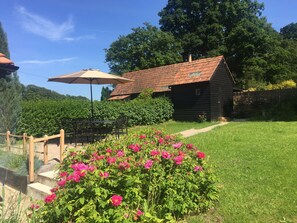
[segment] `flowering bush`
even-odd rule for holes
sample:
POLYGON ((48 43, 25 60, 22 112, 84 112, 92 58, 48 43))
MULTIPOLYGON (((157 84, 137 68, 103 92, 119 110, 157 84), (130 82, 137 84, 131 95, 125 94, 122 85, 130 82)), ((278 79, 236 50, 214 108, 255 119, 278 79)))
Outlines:
POLYGON ((36 216, 39 222, 168 222, 173 222, 193 213, 198 213, 212 207, 217 199, 218 191, 216 185, 216 178, 207 162, 205 154, 192 144, 185 144, 181 142, 174 136, 167 135, 159 131, 147 130, 139 134, 125 136, 117 140, 112 140, 91 145, 80 151, 70 151, 67 157, 63 162, 60 169, 60 174, 57 185, 52 191, 53 193, 47 197, 39 209, 36 216))

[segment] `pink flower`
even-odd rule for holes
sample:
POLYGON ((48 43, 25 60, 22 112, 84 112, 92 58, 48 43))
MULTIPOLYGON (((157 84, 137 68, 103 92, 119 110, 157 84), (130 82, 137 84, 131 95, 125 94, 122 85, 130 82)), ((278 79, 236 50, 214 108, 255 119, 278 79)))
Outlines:
POLYGON ((130 168, 130 164, 127 162, 123 162, 119 163, 119 164, 118 168, 122 170, 125 170, 130 168))
POLYGON ((92 161, 101 160, 105 158, 104 155, 100 155, 100 157, 97 152, 94 152, 91 156, 93 157, 89 160, 92 161))
POLYGON ((114 157, 108 157, 107 160, 108 163, 111 164, 112 164, 116 162, 116 158, 114 157))
POLYGON ((75 172, 67 177, 67 180, 70 180, 78 183, 80 181, 81 175, 80 171, 75 171, 75 172))
POLYGON ((160 137, 158 140, 159 144, 163 144, 164 140, 164 139, 160 137))
POLYGON ((165 138, 166 142, 167 141, 171 139, 171 136, 170 135, 166 135, 165 138))
POLYGON ((194 169, 195 172, 199 171, 203 171, 203 170, 202 166, 195 166, 194 169))
POLYGON ((165 159, 169 159, 171 157, 170 153, 166 152, 168 151, 163 151, 162 153, 162 157, 165 159))
POLYGON ((110 153, 111 155, 112 151, 111 149, 110 149, 106 149, 106 153, 110 153))
POLYGON ((197 153, 197 157, 200 159, 201 159, 205 158, 205 154, 202 152, 198 151, 197 153))
POLYGON ((50 192, 55 193, 57 190, 58 192, 58 187, 53 187, 55 188, 50 189, 50 192))
POLYGON ((109 173, 107 172, 102 172, 104 173, 100 172, 100 174, 99 174, 101 178, 105 178, 104 179, 109 177, 109 173))
POLYGON ((146 137, 146 135, 144 133, 142 136, 141 134, 139 138, 141 139, 145 139, 146 137))
POLYGON ((95 170, 95 166, 91 165, 88 167, 88 169, 91 173, 92 172, 95 170))
POLYGON ((186 147, 188 150, 192 150, 193 148, 193 144, 187 144, 186 147))
POLYGON ((175 164, 179 165, 182 164, 183 158, 185 157, 181 156, 178 156, 174 158, 175 164))
POLYGON ((139 209, 138 208, 136 215, 139 217, 145 213, 143 212, 139 209))
POLYGON ((182 142, 179 142, 171 145, 176 149, 178 149, 183 145, 182 142))
POLYGON ((150 169, 152 167, 153 163, 153 161, 151 160, 147 160, 145 164, 144 165, 145 170, 146 169, 150 169))
POLYGON ((66 184, 66 180, 64 179, 57 182, 57 183, 60 187, 64 187, 66 184))
POLYGON ((75 170, 76 171, 88 170, 89 166, 83 163, 80 162, 72 165, 71 164, 71 168, 75 170))
POLYGON ((53 193, 53 194, 46 196, 44 200, 46 202, 44 203, 49 203, 53 202, 56 198, 56 194, 53 193))
POLYGON ((163 133, 159 130, 154 133, 157 135, 159 135, 163 133))
POLYGON ((68 172, 62 172, 59 174, 61 178, 67 177, 68 176, 68 172))
POLYGON ((141 148, 141 146, 137 144, 131 144, 128 148, 132 149, 134 152, 139 152, 141 148))
POLYGON ((122 196, 117 195, 113 195, 111 198, 112 205, 115 206, 119 206, 121 204, 123 199, 122 196))
POLYGON ((117 153, 117 157, 121 157, 125 155, 125 154, 122 150, 118 150, 117 153))
POLYGON ((157 150, 151 150, 150 155, 152 156, 156 156, 160 154, 161 153, 157 150))
POLYGON ((29 207, 33 210, 41 208, 40 207, 40 206, 36 204, 33 204, 29 207))

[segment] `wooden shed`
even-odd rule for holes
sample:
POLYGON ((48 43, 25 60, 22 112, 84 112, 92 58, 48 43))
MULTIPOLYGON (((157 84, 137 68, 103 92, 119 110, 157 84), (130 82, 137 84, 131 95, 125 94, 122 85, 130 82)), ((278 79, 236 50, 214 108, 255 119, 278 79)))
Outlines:
POLYGON ((174 120, 197 121, 199 116, 204 115, 210 120, 216 120, 220 117, 230 117, 233 105, 233 90, 234 80, 223 56, 201 59, 154 68, 126 73, 122 76, 135 81, 122 85, 117 85, 111 95, 109 100, 130 99, 134 99, 141 92, 145 89, 150 88, 154 89, 154 96, 165 95, 171 98, 174 105, 174 120))

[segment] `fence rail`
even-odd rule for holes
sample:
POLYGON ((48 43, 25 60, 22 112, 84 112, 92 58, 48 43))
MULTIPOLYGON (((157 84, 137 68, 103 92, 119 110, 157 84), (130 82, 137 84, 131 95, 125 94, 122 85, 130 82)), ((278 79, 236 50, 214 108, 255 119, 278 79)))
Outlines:
POLYGON ((45 165, 48 164, 48 141, 52 139, 56 139, 59 138, 60 140, 59 145, 60 143, 60 162, 62 162, 64 157, 63 156, 65 144, 65 133, 63 129, 61 129, 59 134, 54 135, 50 136, 45 135, 44 137, 40 138, 35 138, 32 136, 28 137, 26 133, 22 135, 17 135, 11 134, 9 130, 5 133, 0 133, 0 136, 5 136, 6 138, 6 147, 8 151, 11 151, 11 139, 12 137, 17 138, 22 138, 23 142, 23 152, 26 156, 27 152, 26 148, 27 140, 28 138, 29 140, 29 155, 28 153, 29 159, 29 180, 30 182, 34 182, 35 175, 34 172, 34 161, 35 153, 34 149, 35 147, 35 143, 42 142, 43 142, 43 155, 44 153, 43 160, 45 165))

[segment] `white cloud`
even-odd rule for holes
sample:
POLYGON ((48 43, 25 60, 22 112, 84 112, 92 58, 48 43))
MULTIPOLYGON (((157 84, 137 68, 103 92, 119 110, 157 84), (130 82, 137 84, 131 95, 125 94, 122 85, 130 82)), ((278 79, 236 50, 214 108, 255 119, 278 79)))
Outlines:
POLYGON ((74 24, 72 18, 70 17, 65 21, 61 24, 54 23, 54 22, 48 19, 36 14, 32 13, 28 11, 22 6, 18 6, 17 9, 17 13, 19 14, 21 22, 23 29, 27 31, 53 41, 61 41, 61 40, 70 42, 71 41, 87 39, 95 39, 95 36, 91 35, 80 36, 74 37, 69 35, 74 32, 74 24))
POLYGON ((19 62, 19 64, 48 64, 57 63, 68 62, 76 59, 78 58, 72 57, 70 58, 55 59, 49 60, 43 60, 45 61, 39 60, 28 60, 19 62))

